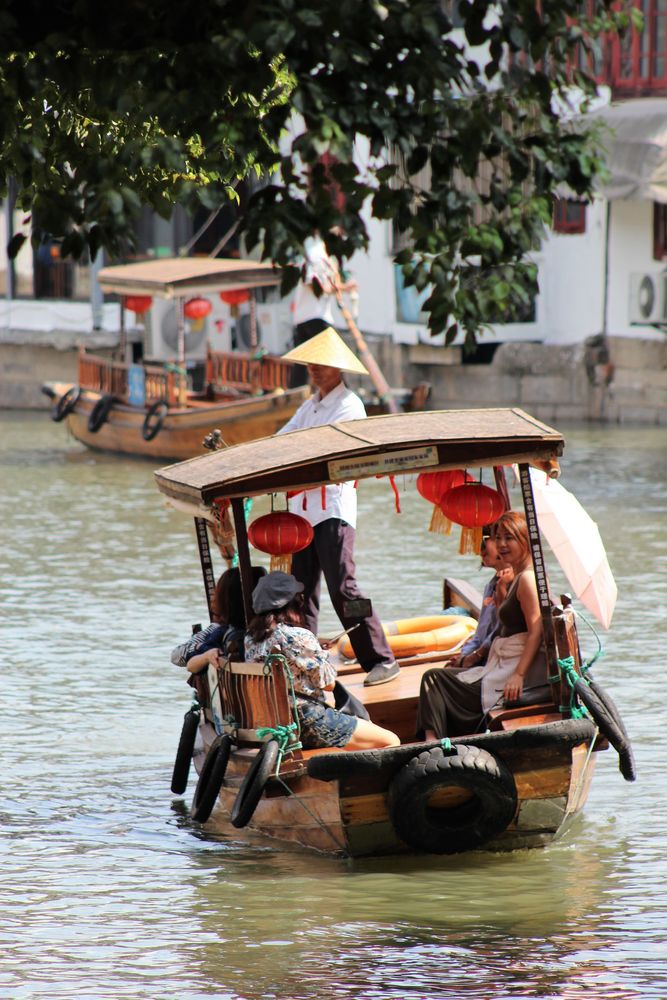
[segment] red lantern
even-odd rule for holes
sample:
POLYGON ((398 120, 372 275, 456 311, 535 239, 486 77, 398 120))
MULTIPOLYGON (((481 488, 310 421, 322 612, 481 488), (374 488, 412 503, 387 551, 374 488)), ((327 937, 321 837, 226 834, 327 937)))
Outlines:
POLYGON ((313 528, 306 519, 289 511, 274 511, 256 519, 248 528, 248 539, 254 547, 271 555, 270 571, 279 570, 289 573, 291 566, 291 555, 305 548, 313 540, 313 528))
POLYGON ((192 298, 185 303, 184 308, 184 313, 187 318, 193 320, 199 320, 204 318, 212 311, 212 304, 208 299, 202 298, 192 298))
POLYGON ((152 304, 152 296, 124 296, 123 303, 126 308, 138 315, 141 315, 147 312, 150 308, 152 304))
POLYGON ((472 481, 472 477, 462 469, 422 473, 417 476, 416 484, 419 494, 433 504, 434 508, 429 527, 429 531, 449 535, 451 531, 451 522, 444 516, 440 506, 440 500, 447 491, 464 483, 472 481))
POLYGON ((497 520, 505 510, 505 503, 500 493, 496 490, 476 482, 456 487, 448 491, 441 499, 440 506, 444 516, 463 527, 459 552, 463 554, 478 554, 481 547, 483 526, 490 524, 497 520))
POLYGON ((249 300, 250 296, 250 292, 248 290, 238 289, 232 289, 220 292, 220 297, 222 301, 231 306, 237 306, 249 300))

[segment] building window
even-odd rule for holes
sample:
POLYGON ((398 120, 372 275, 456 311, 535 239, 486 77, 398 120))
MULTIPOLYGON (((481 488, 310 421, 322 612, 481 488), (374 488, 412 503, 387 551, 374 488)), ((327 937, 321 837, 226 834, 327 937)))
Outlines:
POLYGON ((586 203, 568 199, 556 198, 554 202, 553 221, 553 232, 564 234, 581 234, 586 232, 586 203))
POLYGON ((653 203, 653 256, 655 260, 661 261, 667 258, 667 204, 653 203))

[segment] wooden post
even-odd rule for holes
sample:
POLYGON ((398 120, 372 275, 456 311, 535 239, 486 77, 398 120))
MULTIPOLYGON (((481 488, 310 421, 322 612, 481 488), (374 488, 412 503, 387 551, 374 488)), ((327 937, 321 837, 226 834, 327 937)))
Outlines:
POLYGON ((367 345, 350 312, 345 305, 340 290, 335 290, 336 300, 350 332, 354 340, 358 355, 360 359, 366 368, 377 391, 380 401, 385 404, 390 413, 398 413, 399 409, 388 384, 367 345))
POLYGON ((519 465, 521 487, 528 530, 530 544, 542 619, 544 640, 550 676, 555 676, 559 674, 558 659, 552 613, 552 608, 545 565, 530 476, 529 464, 523 463, 519 465))
POLYGON ((201 565, 204 582, 205 591, 210 621, 215 620, 215 605, 214 601, 215 593, 215 579, 212 562, 206 520, 205 518, 195 517, 194 520, 201 565))
POLYGON ((245 614, 247 624, 253 616, 252 601, 252 594, 253 584, 250 553, 248 541, 243 498, 233 498, 231 502, 237 543, 237 548, 245 614))

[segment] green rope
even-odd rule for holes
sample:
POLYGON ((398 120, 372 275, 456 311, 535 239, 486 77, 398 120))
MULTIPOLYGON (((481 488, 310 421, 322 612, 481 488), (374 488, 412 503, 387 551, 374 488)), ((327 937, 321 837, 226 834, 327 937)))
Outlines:
POLYGON ((277 741, 279 745, 279 751, 276 766, 275 774, 278 776, 283 757, 285 753, 291 753, 296 750, 302 749, 302 744, 298 739, 294 741, 294 735, 298 730, 298 723, 294 722, 286 726, 264 727, 257 729, 257 735, 260 740, 267 736, 277 741))
POLYGON ((588 713, 584 707, 576 704, 575 697, 575 685, 580 676, 576 670, 574 656, 569 656, 557 661, 560 673, 564 678, 569 686, 570 690, 570 701, 569 705, 562 705, 558 707, 561 712, 569 712, 571 718, 578 719, 587 717, 588 713))
POLYGON ((451 740, 445 737, 439 741, 441 746, 445 750, 451 750, 452 748, 451 740))

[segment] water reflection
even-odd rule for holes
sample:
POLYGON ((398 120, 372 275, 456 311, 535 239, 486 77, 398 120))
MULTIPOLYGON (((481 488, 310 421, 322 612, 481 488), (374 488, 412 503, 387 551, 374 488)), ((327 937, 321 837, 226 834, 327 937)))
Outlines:
MULTIPOLYGON (((601 755, 587 809, 563 842, 543 851, 437 859, 373 859, 351 862, 308 856, 263 840, 252 846, 233 838, 211 836, 189 821, 186 803, 171 804, 169 777, 189 689, 167 659, 170 647, 206 616, 192 525, 164 507, 153 485, 151 464, 98 456, 67 440, 63 428, 41 415, 0 415, 0 566, 3 780, 0 796, 0 905, 0 997, 233 998, 420 1000, 427 998, 660 998, 667 996, 664 778, 667 762, 659 698, 667 582, 665 433, 654 429, 588 428, 567 430, 563 479, 597 518, 619 586, 619 605, 596 674, 617 700, 635 744, 640 780, 633 786, 622 782, 613 753, 601 755)), ((480 582, 476 561, 456 555, 456 541, 426 534, 429 511, 410 483, 399 481, 403 514, 395 516, 391 491, 383 481, 363 484, 358 552, 361 581, 384 618, 439 608, 444 572, 480 582), (387 550, 387 524, 396 534, 396 551, 387 550)))

